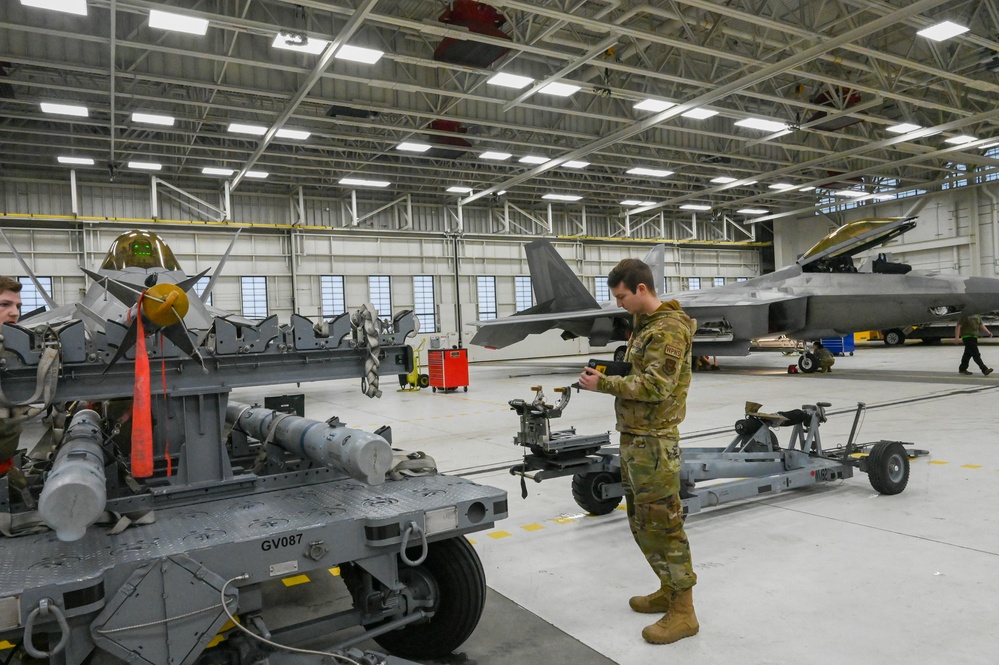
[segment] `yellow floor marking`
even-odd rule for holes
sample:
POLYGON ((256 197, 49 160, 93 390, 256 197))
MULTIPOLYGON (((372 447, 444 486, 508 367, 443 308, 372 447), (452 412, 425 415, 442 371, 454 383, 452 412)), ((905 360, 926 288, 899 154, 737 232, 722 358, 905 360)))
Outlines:
POLYGON ((475 540, 468 538, 466 538, 470 545, 475 545, 477 544, 475 540))
POLYGON ((291 587, 293 586, 310 582, 310 578, 305 574, 282 579, 282 583, 287 587, 291 587))
POLYGON ((976 469, 980 469, 983 467, 980 465, 969 464, 963 464, 961 468, 976 469))
POLYGON ((328 571, 331 575, 336 576, 340 576, 340 568, 338 567, 332 567, 334 568, 329 568, 328 571))
POLYGON ((14 647, 15 645, 5 640, 1 641, 0 642, 0 650, 5 650, 14 647))
POLYGON ((616 510, 626 511, 627 509, 627 505, 623 503, 616 507, 616 510))
POLYGON ((575 522, 579 518, 573 517, 558 517, 551 520, 558 524, 569 524, 575 522))
POLYGON ((939 460, 930 460, 929 462, 930 464, 943 465, 950 463, 945 461, 939 460))
POLYGON ((545 527, 541 525, 536 523, 525 525, 521 527, 524 530, 529 532, 544 529, 545 527))
POLYGON ((494 539, 500 539, 508 537, 513 535, 508 532, 500 530, 502 531, 498 531, 487 533, 488 536, 494 539))

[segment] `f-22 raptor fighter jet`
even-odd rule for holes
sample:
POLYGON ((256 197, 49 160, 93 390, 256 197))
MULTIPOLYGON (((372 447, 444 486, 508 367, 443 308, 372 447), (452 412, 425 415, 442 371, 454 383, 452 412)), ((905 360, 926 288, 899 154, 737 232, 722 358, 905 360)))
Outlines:
MULTIPOLYGON (((685 311, 699 322, 693 349, 695 355, 747 355, 754 339, 783 335, 793 339, 804 340, 932 322, 962 313, 981 313, 999 309, 999 279, 950 275, 913 270, 907 265, 890 261, 883 253, 856 266, 852 257, 877 247, 915 227, 915 217, 858 220, 832 231, 790 266, 747 281, 704 290, 661 294, 662 300, 676 299, 685 311)), ((501 348, 553 328, 564 330, 563 338, 587 337, 594 347, 626 340, 631 317, 613 302, 598 303, 548 241, 543 239, 525 245, 537 305, 507 317, 474 323, 480 328, 470 343, 490 348, 501 348)), ((655 249, 646 256, 661 286, 662 252, 656 257, 655 249)))

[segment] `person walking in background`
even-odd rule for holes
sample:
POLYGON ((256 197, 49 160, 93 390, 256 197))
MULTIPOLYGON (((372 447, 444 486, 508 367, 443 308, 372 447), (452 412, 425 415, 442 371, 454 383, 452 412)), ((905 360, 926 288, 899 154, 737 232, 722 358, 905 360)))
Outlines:
POLYGON ((680 490, 680 455, 678 426, 685 417, 687 395, 691 378, 691 348, 696 322, 685 314, 675 300, 662 303, 656 293, 655 281, 648 265, 637 259, 624 259, 610 272, 607 282, 618 306, 632 315, 634 324, 624 360, 631 364, 627 376, 609 376, 587 366, 579 380, 579 388, 615 395, 616 428, 620 433, 621 472, 630 527, 636 541, 660 581, 660 588, 652 594, 630 598, 629 606, 640 613, 664 613, 663 618, 642 630, 643 639, 654 644, 667 644, 697 634, 699 626, 692 602, 692 588, 698 579, 692 568, 689 544, 683 528, 684 518, 680 490))
POLYGON ((955 328, 955 341, 962 340, 964 347, 964 351, 959 368, 959 373, 965 375, 973 374, 968 370, 971 359, 975 362, 985 376, 991 374, 993 370, 985 365, 982 359, 978 345, 978 337, 980 332, 985 332, 989 337, 993 336, 991 332, 984 324, 979 315, 962 315, 955 328))

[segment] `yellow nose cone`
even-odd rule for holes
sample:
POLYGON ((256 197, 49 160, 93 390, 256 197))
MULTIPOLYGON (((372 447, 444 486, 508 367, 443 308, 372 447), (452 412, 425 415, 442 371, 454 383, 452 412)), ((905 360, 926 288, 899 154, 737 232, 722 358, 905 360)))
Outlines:
POLYGON ((142 301, 142 309, 145 317, 160 327, 177 324, 185 316, 189 308, 189 300, 187 294, 177 285, 169 283, 161 283, 151 287, 146 291, 142 301))

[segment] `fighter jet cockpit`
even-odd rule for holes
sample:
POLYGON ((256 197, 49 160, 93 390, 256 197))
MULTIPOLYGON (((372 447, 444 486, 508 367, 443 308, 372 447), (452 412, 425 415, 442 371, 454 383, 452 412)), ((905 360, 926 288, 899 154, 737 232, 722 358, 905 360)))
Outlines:
POLYGON ((864 260, 858 269, 854 262, 854 256, 881 245, 915 227, 914 218, 883 218, 858 220, 839 227, 824 237, 800 257, 798 262, 804 272, 851 273, 863 272, 889 274, 905 274, 912 268, 905 264, 892 261, 887 253, 878 254, 877 258, 864 260))
POLYGON ((163 239, 156 234, 146 231, 133 230, 122 234, 112 242, 101 268, 103 270, 123 270, 129 267, 133 267, 147 270, 153 268, 162 268, 166 270, 180 270, 180 267, 172 251, 163 239))

